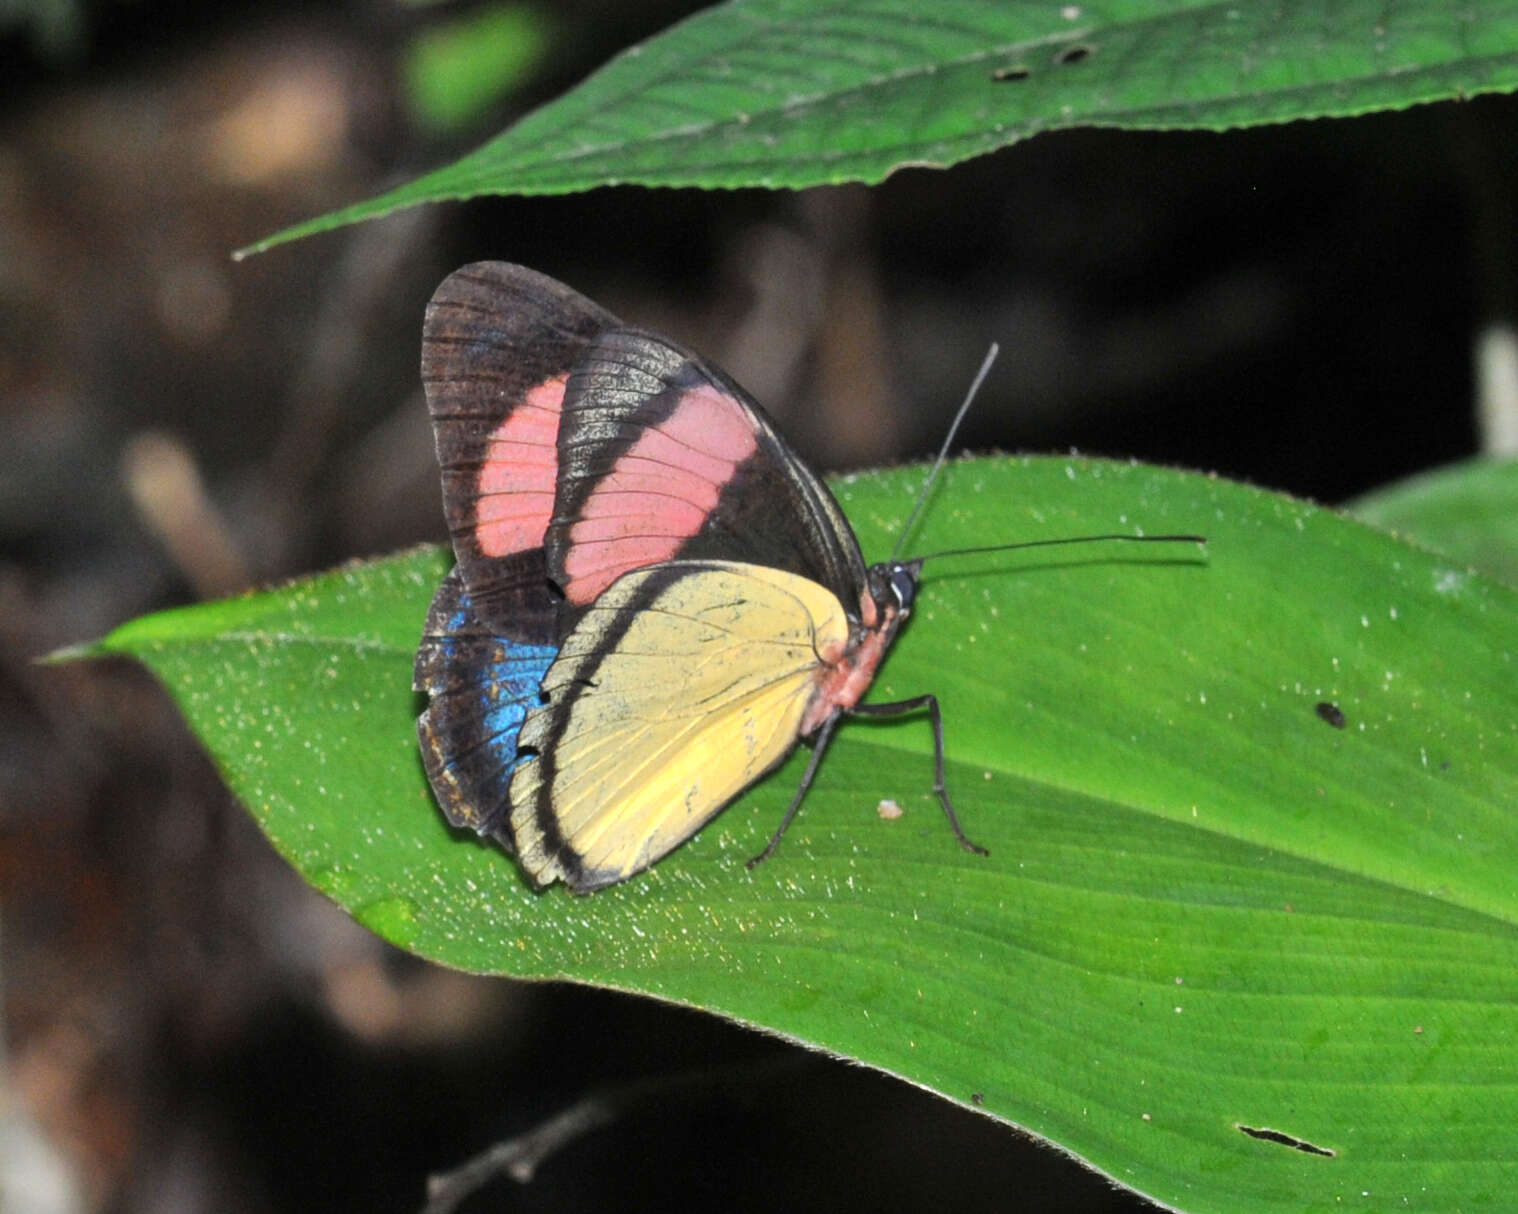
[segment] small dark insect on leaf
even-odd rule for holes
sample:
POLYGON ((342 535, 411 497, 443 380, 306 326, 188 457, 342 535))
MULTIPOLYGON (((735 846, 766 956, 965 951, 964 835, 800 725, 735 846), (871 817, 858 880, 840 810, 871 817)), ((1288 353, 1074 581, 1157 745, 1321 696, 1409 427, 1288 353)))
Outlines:
POLYGON ((1347 722, 1344 713, 1335 703, 1324 701, 1317 704, 1315 710, 1320 719, 1337 729, 1345 729, 1347 722))

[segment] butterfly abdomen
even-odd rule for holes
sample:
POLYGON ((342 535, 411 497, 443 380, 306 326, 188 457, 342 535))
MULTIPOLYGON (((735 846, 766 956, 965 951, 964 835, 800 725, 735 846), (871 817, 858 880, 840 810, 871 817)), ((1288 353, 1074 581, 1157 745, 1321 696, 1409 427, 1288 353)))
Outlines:
POLYGON ((802 721, 801 734, 808 737, 835 714, 853 709, 869 688, 903 618, 895 603, 877 604, 867 593, 861 596, 862 623, 846 643, 822 652, 817 677, 817 689, 802 721))

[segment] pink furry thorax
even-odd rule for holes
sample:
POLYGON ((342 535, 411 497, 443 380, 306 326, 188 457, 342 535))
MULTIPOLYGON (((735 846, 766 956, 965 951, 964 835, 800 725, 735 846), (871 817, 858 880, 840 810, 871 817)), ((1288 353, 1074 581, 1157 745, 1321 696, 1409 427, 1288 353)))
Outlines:
POLYGON ((855 707, 869 687, 894 635, 898 621, 898 609, 892 605, 878 605, 867 592, 861 595, 861 617, 864 629, 859 639, 831 646, 822 653, 815 691, 802 720, 799 732, 804 736, 811 734, 836 712, 855 707))

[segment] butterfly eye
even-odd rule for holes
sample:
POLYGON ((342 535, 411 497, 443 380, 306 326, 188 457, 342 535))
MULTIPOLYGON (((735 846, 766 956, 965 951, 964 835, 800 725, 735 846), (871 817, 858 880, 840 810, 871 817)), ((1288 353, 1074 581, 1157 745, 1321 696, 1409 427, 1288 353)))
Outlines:
POLYGON ((914 572, 905 566, 897 565, 891 570, 890 589, 898 604, 898 613, 902 618, 910 613, 915 597, 917 582, 914 572))

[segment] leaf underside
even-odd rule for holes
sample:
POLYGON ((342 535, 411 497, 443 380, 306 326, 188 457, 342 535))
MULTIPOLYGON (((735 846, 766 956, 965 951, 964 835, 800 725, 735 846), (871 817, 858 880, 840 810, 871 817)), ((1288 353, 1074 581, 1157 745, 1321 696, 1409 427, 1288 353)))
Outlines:
POLYGON ((559 194, 609 185, 794 188, 879 180, 907 166, 946 167, 1046 131, 1079 127, 1217 130, 1313 117, 1343 116, 1518 87, 1518 10, 1507 0, 1387 5, 1383 0, 1321 0, 1283 5, 1151 0, 1105 5, 941 0, 927 7, 915 0, 752 0, 714 6, 616 57, 569 93, 534 111, 471 154, 373 199, 288 229, 243 253, 420 203, 496 194, 559 194))

